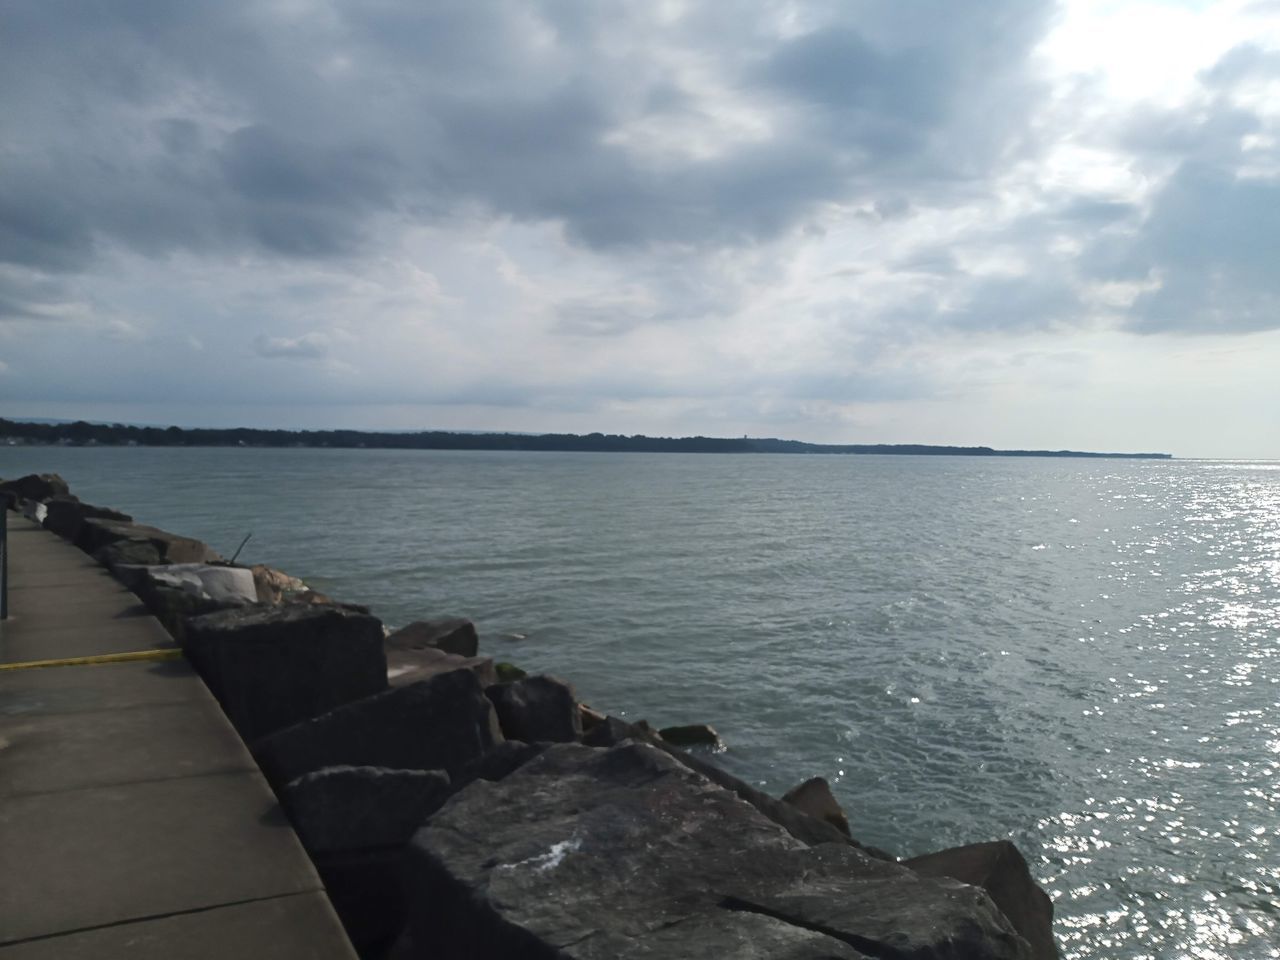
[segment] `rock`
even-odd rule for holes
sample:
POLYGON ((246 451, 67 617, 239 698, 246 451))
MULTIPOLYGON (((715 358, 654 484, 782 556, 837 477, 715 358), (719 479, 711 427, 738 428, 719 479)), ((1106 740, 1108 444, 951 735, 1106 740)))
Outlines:
MULTIPOLYGON (((118 579, 136 593, 146 606, 174 638, 181 642, 185 640, 185 624, 189 618, 254 603, 256 595, 250 571, 240 568, 200 564, 151 565, 117 565, 111 569, 118 579)), ((103 549, 110 550, 120 545, 123 541, 103 549)))
POLYGON ((85 519, 110 519, 125 522, 133 520, 129 515, 113 510, 84 503, 74 496, 67 494, 52 497, 46 504, 46 514, 43 527, 68 540, 75 541, 81 525, 85 519))
POLYGON ((1030 944, 1034 960, 1058 960, 1060 955, 1052 932, 1053 902, 1032 878, 1027 863, 1015 845, 1006 840, 957 847, 906 860, 903 864, 923 876, 951 878, 984 889, 1013 927, 1030 944))
POLYGON ((275 607, 252 606, 212 613, 187 619, 183 644, 187 655, 244 739, 251 740, 386 689, 386 662, 382 647, 382 628, 377 618, 329 606, 287 604, 275 607))
POLYGON ((420 957, 479 960, 515 957, 595 960, 661 957, 665 960, 706 957, 859 958, 1030 960, 1029 949, 981 889, 924 878, 896 864, 879 861, 844 843, 807 848, 750 806, 653 747, 636 743, 602 751, 576 744, 556 744, 499 783, 476 781, 456 795, 415 835, 409 847, 407 940, 420 957))
POLYGON ((313 855, 406 844, 413 834, 452 792, 449 774, 438 770, 417 770, 376 767, 333 766, 308 773, 287 784, 282 793, 281 800, 304 846, 313 855))
POLYGON ((709 761, 676 748, 657 737, 652 728, 646 722, 631 724, 610 716, 606 722, 583 739, 584 744, 600 747, 611 746, 631 740, 648 743, 669 754, 678 762, 738 796, 800 841, 809 845, 832 843, 846 843, 875 858, 896 863, 896 858, 883 850, 862 844, 848 837, 833 826, 763 792, 735 777, 709 761))
POLYGON ((709 746, 717 750, 722 750, 724 745, 714 728, 706 724, 693 724, 687 725, 671 726, 659 729, 659 735, 663 740, 675 746, 709 746))
POLYGON ((188 563, 180 564, 176 563, 147 570, 147 577, 154 582, 174 588, 203 599, 241 604, 250 604, 257 602, 257 591, 252 573, 249 569, 219 565, 188 563))
POLYGON ((285 786, 280 797, 299 836, 320 873, 328 895, 349 936, 362 957, 382 956, 406 923, 401 885, 407 842, 417 828, 446 800, 451 791, 449 776, 442 771, 433 771, 344 766, 326 768, 305 775, 285 786))
POLYGON ((581 719, 573 689, 568 683, 550 676, 539 675, 489 687, 485 692, 494 705, 505 738, 531 742, 536 741, 569 742, 580 740, 582 736, 581 719))
POLYGON ((455 779, 455 789, 459 789, 477 779, 492 781, 501 780, 543 752, 551 744, 547 742, 526 743, 514 740, 506 740, 490 749, 477 759, 466 765, 455 779))
POLYGON ((606 722, 608 718, 607 715, 590 707, 585 704, 579 704, 579 711, 581 724, 585 735, 598 726, 606 722))
POLYGON ((440 673, 458 669, 465 669, 475 673, 483 688, 498 683, 497 675, 492 658, 464 657, 428 647, 418 650, 407 650, 387 648, 388 680, 392 686, 401 686, 427 679, 440 673))
POLYGON ((457 669, 411 685, 392 689, 342 706, 324 715, 277 732, 250 745, 269 782, 282 785, 315 770, 338 765, 391 767, 403 769, 446 770, 451 776, 504 739, 490 703, 473 673, 457 669))
POLYGON ((254 582, 258 601, 263 603, 280 604, 309 589, 301 579, 262 564, 258 564, 250 567, 254 582))
POLYGON ((516 666, 507 662, 497 662, 495 665, 499 683, 508 683, 528 676, 527 672, 516 666))
POLYGON ((115 573, 122 567, 152 566, 164 564, 161 548, 154 541, 140 539, 138 540, 119 540, 101 547, 92 554, 97 561, 115 573))
POLYGON ((388 648, 411 650, 433 648, 464 657, 475 657, 478 653, 478 635, 473 622, 463 617, 415 621, 389 635, 386 640, 388 648))
POLYGON ((65 480, 55 473, 31 474, 12 480, 0 482, 0 491, 10 493, 18 501, 24 500, 45 501, 57 496, 69 496, 69 488, 65 480))
POLYGON ((817 819, 830 824, 847 836, 851 835, 847 819, 842 809, 831 792, 828 781, 821 777, 815 777, 805 781, 783 795, 782 801, 817 819))
POLYGON ((584 734, 582 742, 590 746, 599 747, 609 747, 616 746, 628 740, 632 740, 660 745, 656 730, 643 720, 632 723, 607 715, 603 721, 594 724, 589 732, 584 734))
MULTIPOLYGON (((76 540, 76 546, 106 563, 112 558, 112 553, 103 549, 122 541, 133 544, 150 545, 161 563, 207 563, 219 561, 221 557, 207 545, 197 540, 179 536, 151 526, 104 518, 87 518, 81 523, 76 540)), ((119 558, 116 562, 138 562, 119 558)), ((116 548, 116 555, 125 548, 116 548)))

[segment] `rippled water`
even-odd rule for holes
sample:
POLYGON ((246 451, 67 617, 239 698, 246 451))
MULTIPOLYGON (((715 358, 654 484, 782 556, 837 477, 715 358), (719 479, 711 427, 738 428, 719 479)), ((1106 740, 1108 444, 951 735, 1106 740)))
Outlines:
POLYGON ((7 448, 0 451, 0 475, 57 469, 81 495, 230 551, 252 530, 242 559, 270 562, 344 598, 366 602, 391 625, 425 615, 466 614, 478 622, 490 653, 573 679, 584 700, 659 724, 709 720, 730 744, 722 762, 776 793, 813 774, 828 776, 861 839, 905 855, 1000 836, 1017 841, 1056 903, 1059 938, 1072 958, 1278 958, 1280 937, 1280 464, 868 457, 7 448))

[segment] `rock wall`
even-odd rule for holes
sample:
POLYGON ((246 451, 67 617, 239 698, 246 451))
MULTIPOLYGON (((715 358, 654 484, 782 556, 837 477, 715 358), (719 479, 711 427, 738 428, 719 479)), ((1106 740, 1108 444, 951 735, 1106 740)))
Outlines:
POLYGON ((1056 960, 1051 902, 1009 841, 977 843, 904 861, 858 842, 825 782, 815 777, 776 799, 729 775, 710 759, 722 744, 713 729, 700 723, 662 730, 623 721, 580 704, 569 682, 518 670, 481 655, 474 626, 464 619, 436 616, 390 634, 366 608, 315 594, 296 578, 267 567, 236 568, 201 542, 134 522, 126 514, 80 502, 57 475, 34 475, 0 483, 0 502, 36 518, 107 565, 166 624, 252 750, 315 862, 354 944, 364 958, 463 960, 510 958, 842 958, 1056 960))

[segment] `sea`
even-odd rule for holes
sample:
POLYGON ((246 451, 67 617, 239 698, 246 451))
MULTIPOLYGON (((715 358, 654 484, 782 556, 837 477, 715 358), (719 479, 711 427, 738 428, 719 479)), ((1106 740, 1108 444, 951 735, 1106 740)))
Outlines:
POLYGON ((997 837, 1014 840, 1055 902, 1055 930, 1067 958, 1280 958, 1280 462, 801 455, 695 455, 282 449, 0 447, 0 477, 56 470, 82 498, 207 542, 229 557, 248 535, 239 559, 281 567, 334 597, 367 604, 391 627, 419 618, 460 615, 476 621, 486 655, 571 680, 582 700, 609 713, 658 725, 710 722, 727 745, 715 760, 776 796, 812 775, 828 778, 859 839, 904 857, 997 837))

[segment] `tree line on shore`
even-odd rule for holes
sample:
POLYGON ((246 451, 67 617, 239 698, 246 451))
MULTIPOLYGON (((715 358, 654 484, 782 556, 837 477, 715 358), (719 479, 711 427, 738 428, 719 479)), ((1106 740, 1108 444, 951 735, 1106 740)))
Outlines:
POLYGON ((740 453, 875 454, 1040 457, 1108 457, 1170 459, 1169 453, 1100 453, 1064 450, 999 450, 983 446, 957 446, 914 444, 819 444, 771 438, 660 437, 595 433, 581 434, 478 433, 441 431, 379 432, 352 430, 296 430, 241 428, 193 428, 145 426, 77 421, 68 423, 26 422, 0 418, 0 436, 10 441, 36 444, 174 446, 297 447, 416 449, 683 453, 740 453))

